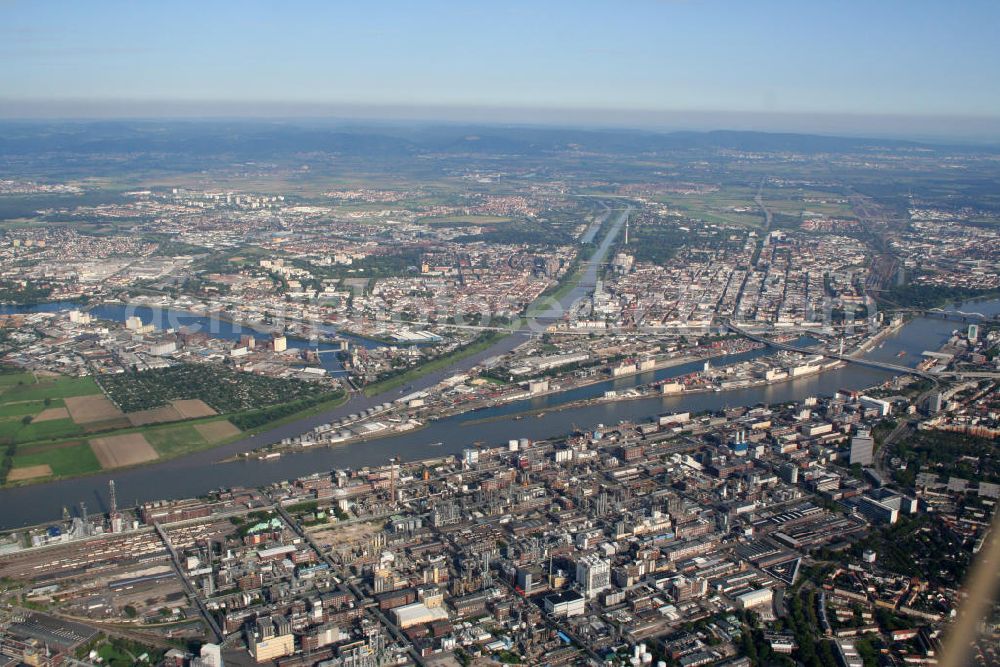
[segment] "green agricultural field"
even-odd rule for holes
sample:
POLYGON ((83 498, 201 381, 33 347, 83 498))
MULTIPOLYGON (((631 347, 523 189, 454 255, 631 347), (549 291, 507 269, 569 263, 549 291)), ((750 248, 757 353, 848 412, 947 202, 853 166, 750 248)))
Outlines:
POLYGON ((38 440, 47 440, 68 437, 84 432, 82 428, 71 419, 65 418, 27 424, 23 425, 18 422, 19 428, 14 435, 15 442, 23 443, 38 440))
POLYGON ((43 379, 34 384, 22 386, 18 385, 7 388, 0 397, 3 402, 53 399, 96 394, 102 393, 92 377, 87 377, 63 377, 48 379, 43 379))
POLYGON ((204 437, 189 423, 169 427, 150 430, 145 433, 146 439, 162 458, 167 458, 204 448, 207 443, 204 437))
MULTIPOLYGON (((101 467, 88 442, 84 440, 59 440, 82 432, 82 428, 74 424, 70 425, 59 424, 71 420, 54 420, 36 425, 48 429, 32 431, 31 442, 23 442, 7 449, 4 461, 11 469, 5 480, 0 470, 0 482, 14 483, 32 483, 56 477, 72 477, 98 471, 101 467), (49 466, 52 474, 40 472, 36 468, 49 466), (60 426, 71 433, 61 432, 60 426)), ((160 460, 184 455, 208 448, 239 436, 241 431, 228 420, 219 418, 203 418, 181 423, 120 429, 102 432, 101 437, 123 436, 132 433, 141 434, 157 453, 160 460)), ((18 419, 16 425, 22 428, 14 442, 19 442, 33 425, 24 427, 18 419)))
MULTIPOLYGON (((87 474, 99 470, 100 466, 88 443, 84 441, 59 439, 82 435, 85 429, 68 419, 56 419, 25 425, 19 417, 0 420, 0 484, 18 484, 45 481, 54 477, 69 477, 87 474)), ((329 409, 344 402, 347 396, 340 392, 329 392, 320 396, 239 413, 229 419, 219 417, 195 419, 184 422, 100 431, 100 437, 123 436, 132 433, 141 434, 157 453, 160 460, 185 455, 212 447, 241 436, 241 430, 234 423, 260 430, 329 409)))
POLYGON ((202 418, 164 425, 162 424, 114 431, 112 435, 120 435, 128 433, 141 433, 149 444, 156 450, 161 459, 174 457, 207 448, 240 435, 240 430, 234 426, 229 419, 217 418, 202 418))
POLYGON ((6 373, 0 373, 0 392, 5 392, 8 388, 20 385, 30 385, 35 383, 35 379, 32 373, 14 372, 6 373))
POLYGON ((47 409, 56 409, 64 407, 62 399, 51 400, 48 405, 42 400, 30 400, 26 401, 12 400, 4 401, 4 396, 0 394, 0 443, 27 442, 35 440, 67 437, 82 432, 81 427, 68 418, 48 419, 44 421, 35 421, 25 424, 25 418, 34 418, 47 409))
POLYGON ((20 443, 69 437, 79 434, 84 430, 67 416, 24 423, 26 418, 36 418, 46 410, 65 408, 63 398, 97 394, 101 391, 90 377, 79 378, 71 377, 46 378, 36 382, 31 374, 19 373, 0 375, 0 444, 20 443))
POLYGON ((56 447, 41 445, 20 447, 13 459, 13 469, 42 465, 47 465, 51 468, 53 476, 75 476, 99 471, 101 467, 89 444, 85 441, 64 443, 56 447))
POLYGON ((12 418, 0 420, 0 444, 8 444, 13 441, 17 433, 23 425, 20 419, 15 419, 12 418))
POLYGON ((49 407, 62 407, 64 404, 61 399, 52 400, 48 406, 43 400, 35 400, 23 401, 15 400, 4 402, 2 396, 0 396, 0 421, 12 418, 18 418, 18 422, 22 416, 35 415, 49 407))

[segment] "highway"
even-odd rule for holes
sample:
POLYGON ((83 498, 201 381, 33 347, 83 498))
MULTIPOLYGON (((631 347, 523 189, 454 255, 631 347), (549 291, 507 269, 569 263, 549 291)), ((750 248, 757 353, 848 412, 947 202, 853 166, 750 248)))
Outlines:
POLYGON ((205 605, 201 597, 186 576, 178 554, 162 526, 158 523, 154 523, 154 528, 169 552, 173 566, 187 593, 189 598, 198 608, 204 620, 215 636, 216 642, 220 644, 224 642, 225 635, 212 614, 205 605))

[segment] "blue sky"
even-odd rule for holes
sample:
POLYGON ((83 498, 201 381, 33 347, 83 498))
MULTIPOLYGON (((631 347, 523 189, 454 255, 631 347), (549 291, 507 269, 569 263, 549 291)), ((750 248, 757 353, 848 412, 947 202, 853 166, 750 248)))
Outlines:
POLYGON ((1000 43, 995 34, 1000 22, 1000 2, 971 0, 961 2, 877 0, 836 2, 747 0, 410 1, 296 2, 52 2, 44 0, 0 0, 0 116, 9 109, 103 109, 111 115, 119 103, 180 103, 192 108, 238 108, 240 104, 306 108, 310 105, 386 105, 402 107, 469 107, 690 112, 703 110, 758 113, 1000 117, 1000 43))

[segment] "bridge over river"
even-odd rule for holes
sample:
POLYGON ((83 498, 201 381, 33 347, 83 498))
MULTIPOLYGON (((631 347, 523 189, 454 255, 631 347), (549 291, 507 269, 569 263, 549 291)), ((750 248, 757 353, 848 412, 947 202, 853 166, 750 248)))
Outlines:
POLYGON ((920 316, 965 323, 988 324, 993 324, 1000 323, 1000 315, 992 315, 974 311, 970 312, 958 310, 946 310, 939 308, 931 308, 927 309, 917 308, 895 308, 882 312, 890 313, 909 314, 915 316, 920 316))
POLYGON ((906 366, 849 355, 825 351, 802 348, 768 339, 745 331, 728 320, 724 326, 732 332, 752 340, 774 348, 809 355, 817 355, 880 370, 884 370, 900 374, 908 374, 917 376, 937 383, 940 375, 906 366))

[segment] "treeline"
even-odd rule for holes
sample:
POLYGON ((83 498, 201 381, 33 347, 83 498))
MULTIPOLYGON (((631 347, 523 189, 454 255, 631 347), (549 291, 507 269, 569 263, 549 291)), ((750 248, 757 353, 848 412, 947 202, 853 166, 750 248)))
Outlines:
POLYGON ((0 464, 0 485, 5 484, 9 473, 13 466, 13 460, 17 450, 17 444, 12 442, 6 445, 2 461, 0 464))
POLYGON ((248 430, 257 428, 315 406, 328 401, 332 401, 343 397, 345 393, 341 390, 335 390, 308 398, 288 403, 281 404, 241 413, 230 417, 230 421, 241 430, 248 430))
POLYGON ((484 331, 467 344, 440 355, 428 358, 423 362, 413 366, 403 366, 380 375, 376 382, 365 387, 365 394, 371 396, 379 394, 417 379, 428 373, 436 371, 471 355, 479 352, 489 347, 493 342, 508 335, 506 332, 494 331, 484 331))
POLYGON ((950 303, 985 297, 997 294, 1000 290, 992 289, 981 289, 952 286, 917 284, 909 284, 895 287, 881 294, 882 298, 900 306, 925 309, 939 307, 950 303))
POLYGON ((5 303, 19 305, 30 305, 48 300, 52 293, 53 289, 48 286, 41 286, 30 283, 24 286, 11 281, 0 282, 0 303, 5 303))

